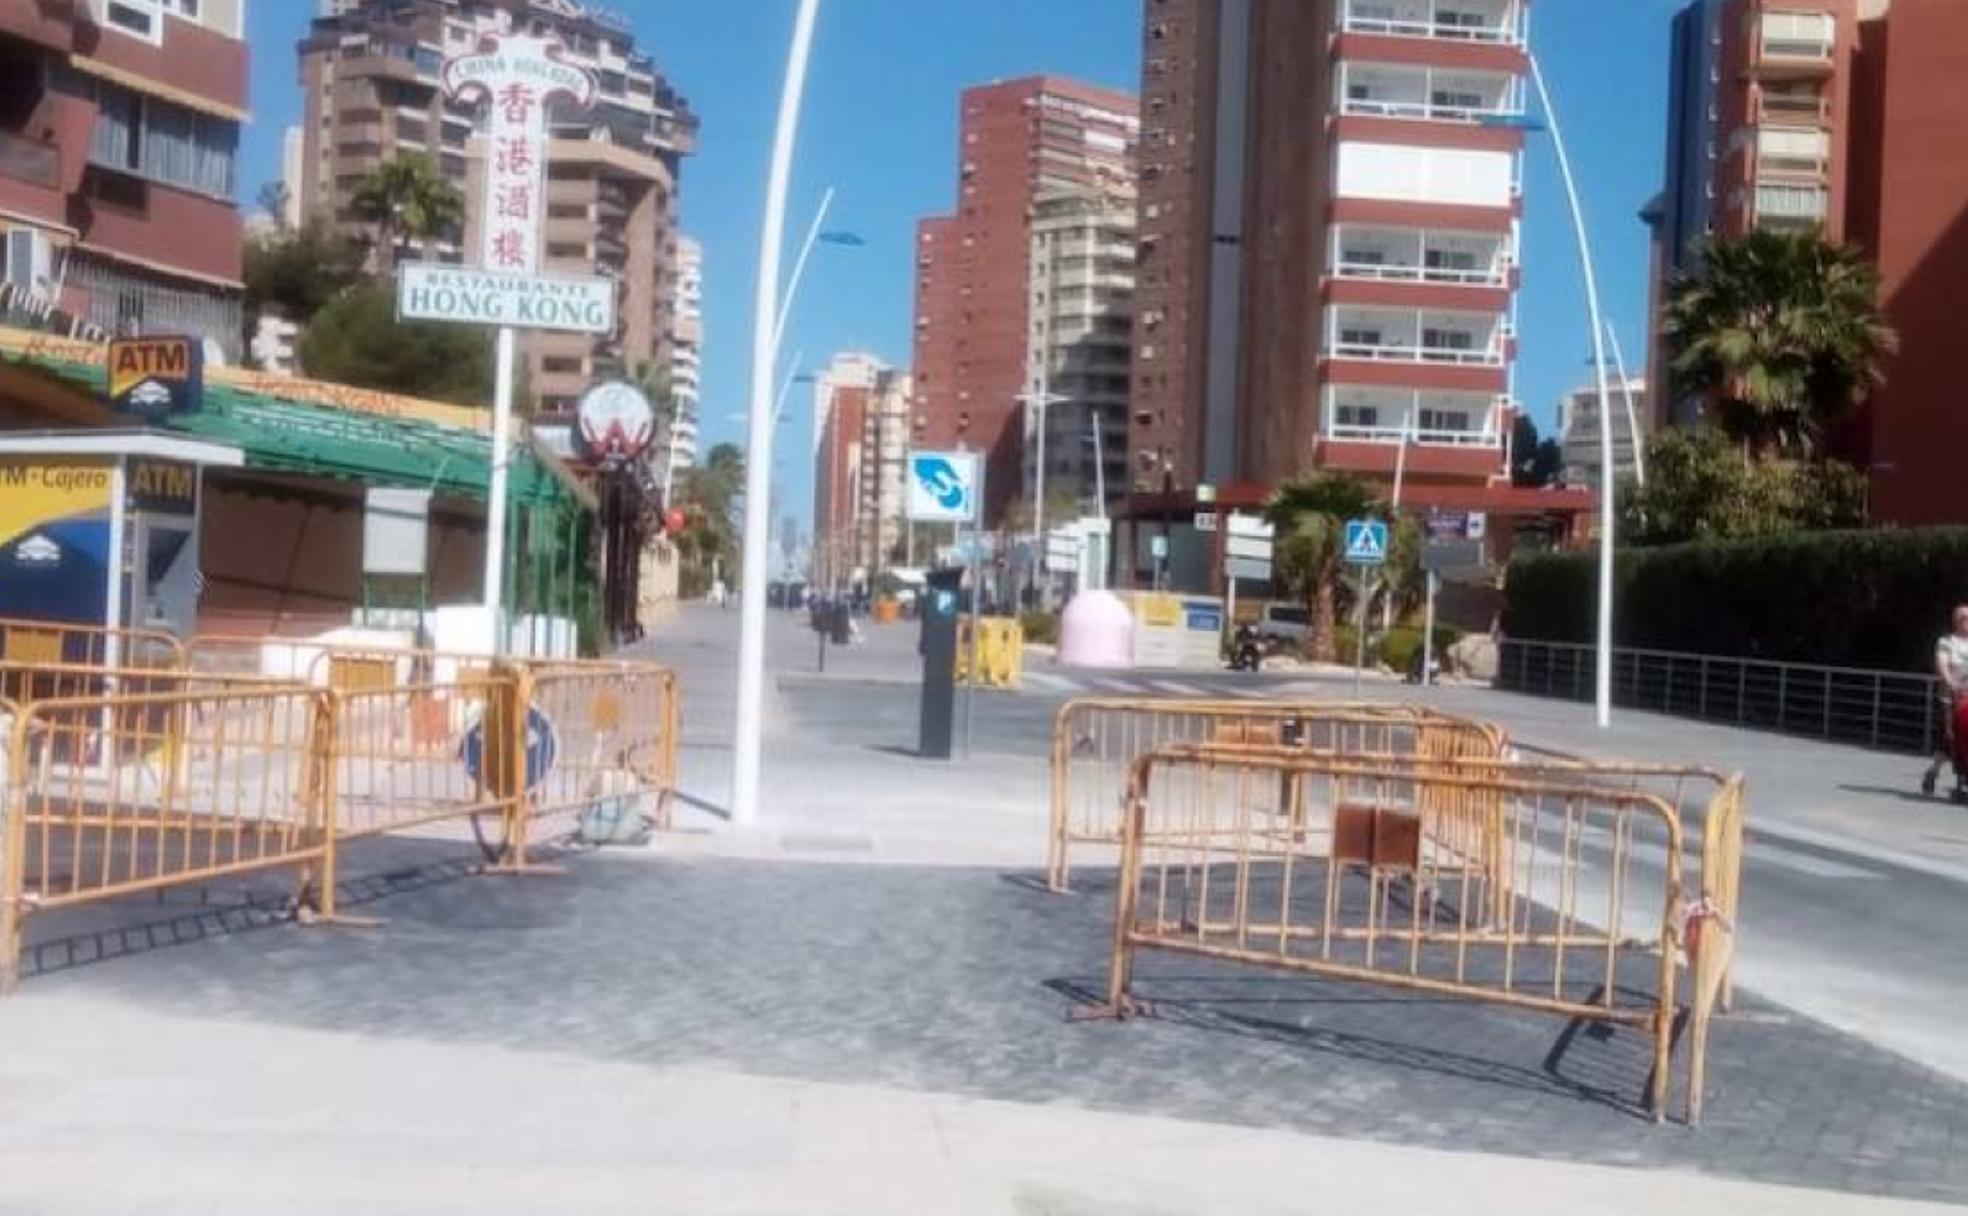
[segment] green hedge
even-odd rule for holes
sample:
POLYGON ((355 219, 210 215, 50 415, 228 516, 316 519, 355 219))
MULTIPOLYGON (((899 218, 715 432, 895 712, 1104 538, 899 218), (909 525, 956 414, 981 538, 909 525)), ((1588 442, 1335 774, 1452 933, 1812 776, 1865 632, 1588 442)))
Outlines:
MULTIPOLYGON (((1935 638, 1947 630, 1951 606, 1968 601, 1968 527, 1920 529, 1820 532, 1729 542, 1700 542, 1623 551, 1616 562, 1615 639, 1622 646, 1799 662, 1919 671, 1931 666, 1935 638)), ((1502 626, 1506 637, 1527 640, 1590 642, 1596 627, 1597 556, 1591 552, 1529 555, 1511 563, 1502 626)))

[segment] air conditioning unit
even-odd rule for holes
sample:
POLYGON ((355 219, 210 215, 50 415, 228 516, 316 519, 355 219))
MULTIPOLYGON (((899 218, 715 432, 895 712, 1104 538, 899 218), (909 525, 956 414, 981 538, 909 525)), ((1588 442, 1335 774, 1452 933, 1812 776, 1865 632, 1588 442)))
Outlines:
POLYGON ((4 281, 19 291, 51 302, 56 293, 53 245, 45 232, 34 228, 14 227, 6 230, 5 253, 3 268, 4 281))

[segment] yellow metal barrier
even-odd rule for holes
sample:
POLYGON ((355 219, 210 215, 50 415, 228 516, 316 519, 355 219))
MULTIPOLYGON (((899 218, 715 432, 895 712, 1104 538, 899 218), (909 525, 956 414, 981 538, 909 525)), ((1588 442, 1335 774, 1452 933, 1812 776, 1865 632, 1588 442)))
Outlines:
POLYGON ((1116 1017, 1135 1013, 1134 956, 1145 948, 1476 999, 1523 1009, 1634 1027, 1651 1040, 1647 1105, 1661 1119, 1669 1101, 1682 950, 1688 947, 1691 984, 1687 1116, 1698 1122, 1717 964, 1684 927, 1694 922, 1684 897, 1682 816, 1662 799, 1630 789, 1600 788, 1575 774, 1556 780, 1428 762, 1361 762, 1294 749, 1171 744, 1137 759, 1130 780, 1107 1008, 1116 1017), (1499 855, 1479 860, 1460 825, 1443 822, 1446 806, 1488 807, 1499 855))
POLYGON ((1069 888, 1072 849, 1075 844, 1119 845, 1130 765, 1143 753, 1165 744, 1210 742, 1292 746, 1352 756, 1499 757, 1505 746, 1504 732, 1493 726, 1415 706, 1341 702, 1269 702, 1209 699, 1090 697, 1068 701, 1055 717, 1046 881, 1052 890, 1062 892, 1069 888))
POLYGON ((200 693, 65 699, 20 705, 11 730, 0 853, 0 985, 10 985, 18 974, 22 921, 26 914, 287 865, 305 870, 324 864, 329 844, 327 699, 321 694, 294 688, 240 688, 200 693))
POLYGON ((614 814, 643 814, 659 830, 672 825, 681 719, 675 673, 648 664, 594 662, 530 665, 524 674, 523 698, 529 709, 529 746, 523 750, 529 765, 542 755, 538 735, 550 731, 551 764, 545 773, 527 770, 525 810, 520 830, 511 844, 513 863, 524 866, 528 844, 536 838, 542 821, 605 806, 614 814))
POLYGON ((492 674, 448 682, 337 688, 203 672, 21 667, 20 677, 113 693, 20 702, 0 697, 0 989, 18 978, 23 919, 34 913, 285 866, 298 871, 299 897, 332 921, 343 845, 383 833, 434 831, 444 822, 467 822, 500 869, 525 870, 527 847, 542 838, 542 822, 598 806, 618 811, 644 809, 657 826, 668 826, 675 792, 681 714, 674 673, 645 663, 503 664, 492 674))
POLYGON ((175 668, 183 666, 183 646, 177 637, 165 631, 141 628, 115 628, 66 622, 0 618, 0 661, 18 665, 99 666, 134 668, 175 668))
POLYGON ((960 619, 955 675, 958 682, 970 682, 972 657, 974 652, 980 685, 992 687, 1015 687, 1022 675, 1023 639, 1022 625, 1014 618, 985 617, 978 622, 976 645, 972 646, 970 620, 960 619))

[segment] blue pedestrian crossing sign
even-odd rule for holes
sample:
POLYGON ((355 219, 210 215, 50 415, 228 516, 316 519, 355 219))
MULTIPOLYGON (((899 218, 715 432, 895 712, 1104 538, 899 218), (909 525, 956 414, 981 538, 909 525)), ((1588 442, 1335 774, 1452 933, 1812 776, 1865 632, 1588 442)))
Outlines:
POLYGON ((1345 562, 1362 565, 1381 565, 1387 560, 1388 544, 1388 528, 1386 522, 1370 519, 1349 520, 1345 526, 1345 562))

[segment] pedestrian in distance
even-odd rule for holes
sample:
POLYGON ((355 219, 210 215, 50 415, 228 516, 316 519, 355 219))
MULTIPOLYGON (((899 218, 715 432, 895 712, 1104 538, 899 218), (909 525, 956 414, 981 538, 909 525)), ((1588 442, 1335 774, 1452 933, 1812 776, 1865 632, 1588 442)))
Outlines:
POLYGON ((1968 769, 1964 768, 1957 718, 1968 699, 1968 603, 1955 606, 1952 615, 1952 632, 1939 637, 1936 645, 1935 668, 1939 683, 1938 691, 1943 727, 1943 745, 1923 777, 1922 792, 1930 796, 1934 794, 1942 766, 1952 763, 1955 768, 1958 797, 1968 785, 1968 769))

